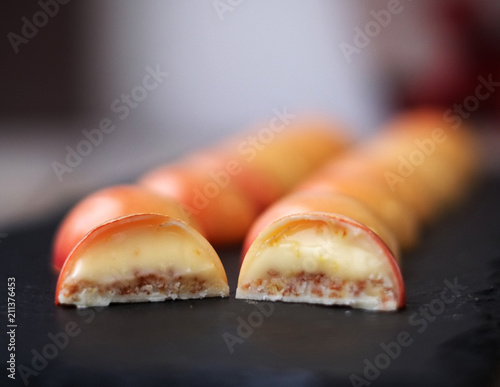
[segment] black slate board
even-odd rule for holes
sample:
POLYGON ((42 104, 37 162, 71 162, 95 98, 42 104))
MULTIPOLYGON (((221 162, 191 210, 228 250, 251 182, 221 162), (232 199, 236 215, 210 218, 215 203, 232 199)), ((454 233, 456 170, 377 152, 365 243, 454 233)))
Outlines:
POLYGON ((22 375, 30 386, 131 386, 135 385, 160 386, 328 386, 377 385, 402 386, 480 386, 497 384, 500 353, 500 180, 489 178, 481 185, 469 201, 425 231, 418 249, 403 257, 403 269, 407 290, 407 308, 397 313, 377 313, 338 307, 277 303, 254 303, 234 299, 239 263, 239 248, 220 250, 232 290, 230 298, 143 304, 114 305, 108 308, 79 311, 73 308, 56 307, 53 302, 56 278, 49 265, 50 249, 54 232, 63 214, 19 230, 3 230, 0 247, 1 329, 7 331, 7 277, 16 277, 16 381, 9 379, 6 370, 8 335, 2 333, 2 369, 0 385, 25 385, 22 375), (455 282, 461 286, 454 296, 445 283, 455 282), (405 345, 398 350, 392 343, 399 338, 405 345), (385 343, 393 350, 391 358, 383 349, 385 343), (60 348, 56 347, 51 337, 58 337, 60 348), (235 340, 228 346, 224 338, 235 340), (64 337, 65 329, 74 336, 64 337))

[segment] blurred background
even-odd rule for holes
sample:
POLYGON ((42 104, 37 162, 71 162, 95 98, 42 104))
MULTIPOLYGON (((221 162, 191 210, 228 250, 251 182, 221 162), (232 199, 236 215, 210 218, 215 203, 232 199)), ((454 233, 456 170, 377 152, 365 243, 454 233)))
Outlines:
POLYGON ((83 195, 100 187, 132 180, 148 169, 274 116, 273 109, 296 113, 314 111, 335 117, 346 123, 357 137, 369 136, 397 110, 423 104, 431 104, 449 108, 475 94, 479 77, 491 80, 491 93, 469 112, 467 120, 477 125, 487 145, 490 169, 498 168, 500 95, 494 82, 500 82, 500 3, 487 0, 401 1, 354 1, 244 0, 170 1, 92 0, 81 2, 62 0, 23 1, 4 3, 2 22, 0 112, 0 231, 63 209, 83 195), (82 141, 93 142, 89 149, 82 141))

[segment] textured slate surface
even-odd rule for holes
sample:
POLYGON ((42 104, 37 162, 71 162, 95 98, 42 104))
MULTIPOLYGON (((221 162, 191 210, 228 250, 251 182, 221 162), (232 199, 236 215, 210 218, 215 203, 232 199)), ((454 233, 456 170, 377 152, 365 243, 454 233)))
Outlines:
MULTIPOLYGON (((327 386, 331 385, 450 386, 480 386, 498 383, 497 367, 500 356, 500 180, 488 179, 467 203, 426 230, 418 249, 403 256, 403 272, 407 288, 407 308, 397 313, 376 313, 337 307, 276 303, 251 303, 234 299, 239 263, 239 251, 237 247, 220 251, 232 289, 231 298, 142 304, 115 305, 108 308, 79 311, 73 308, 55 307, 53 303, 56 278, 49 265, 50 249, 54 232, 63 215, 17 230, 6 230, 0 246, 0 282, 4 291, 0 298, 2 329, 6 329, 7 277, 16 277, 16 382, 9 380, 6 371, 2 372, 0 385, 24 385, 23 376, 28 385, 64 386, 70 383, 83 386, 173 385, 226 386, 327 386)), ((0 350, 4 366, 7 359, 7 335, 3 334, 0 350)))

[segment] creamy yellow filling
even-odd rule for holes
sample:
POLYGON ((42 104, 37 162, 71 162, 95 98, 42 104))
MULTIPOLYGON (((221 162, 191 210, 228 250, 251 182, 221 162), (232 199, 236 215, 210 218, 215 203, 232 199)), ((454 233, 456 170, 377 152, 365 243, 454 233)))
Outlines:
POLYGON ((150 226, 146 225, 121 232, 111 233, 91 241, 88 248, 83 249, 70 275, 66 278, 66 282, 88 281, 103 284, 108 284, 117 281, 130 280, 136 277, 150 274, 170 276, 182 276, 197 277, 220 282, 225 280, 225 274, 219 259, 214 251, 200 243, 199 238, 179 223, 170 222, 160 226, 150 226))
POLYGON ((292 216, 274 224, 264 231, 265 235, 261 235, 250 249, 244 261, 239 280, 239 287, 256 279, 264 279, 277 274, 284 277, 294 276, 301 272, 312 273, 323 273, 331 278, 339 278, 347 280, 358 280, 388 276, 391 272, 391 268, 380 245, 367 232, 356 226, 333 219, 306 219, 292 216))

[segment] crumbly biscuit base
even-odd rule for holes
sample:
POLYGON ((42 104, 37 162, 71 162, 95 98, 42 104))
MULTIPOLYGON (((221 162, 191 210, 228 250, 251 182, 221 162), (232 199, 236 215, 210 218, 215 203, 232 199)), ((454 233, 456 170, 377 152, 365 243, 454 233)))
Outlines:
POLYGON ((241 285, 236 292, 236 298, 243 299, 306 303, 329 305, 343 305, 371 310, 384 310, 389 311, 397 309, 397 302, 389 280, 380 276, 371 276, 367 279, 359 280, 347 280, 340 278, 330 278, 322 273, 308 273, 302 272, 290 277, 283 277, 272 271, 268 278, 255 280, 241 285))
POLYGON ((81 280, 75 283, 65 284, 58 296, 59 303, 75 305, 80 308, 95 306, 107 306, 111 303, 156 302, 179 299, 196 299, 208 297, 227 297, 229 293, 228 285, 222 283, 218 284, 211 284, 207 281, 196 277, 189 278, 180 276, 174 277, 150 274, 137 276, 130 280, 119 280, 106 284, 102 284, 81 280))

